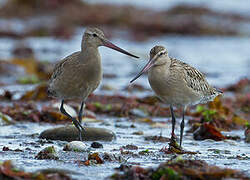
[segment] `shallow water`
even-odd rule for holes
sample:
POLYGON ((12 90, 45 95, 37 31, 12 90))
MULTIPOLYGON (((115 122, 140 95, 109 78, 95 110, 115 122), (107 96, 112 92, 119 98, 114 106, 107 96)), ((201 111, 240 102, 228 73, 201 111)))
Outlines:
MULTIPOLYGON (((204 73, 207 74, 208 81, 213 85, 220 87, 235 83, 241 78, 250 77, 249 68, 250 70, 250 43, 249 45, 250 37, 211 37, 175 36, 164 36, 151 38, 145 42, 135 42, 119 38, 119 35, 115 35, 111 41, 123 48, 141 57, 139 60, 131 58, 104 47, 99 48, 102 59, 104 73, 113 74, 117 75, 117 77, 113 79, 104 79, 103 84, 108 84, 119 90, 128 85, 130 80, 135 76, 146 63, 149 57, 149 52, 152 47, 156 45, 164 45, 168 50, 170 56, 181 60, 197 68, 204 73)), ((53 38, 27 38, 22 42, 34 48, 36 58, 43 61, 43 60, 55 62, 70 54, 71 53, 80 49, 81 36, 84 29, 80 28, 71 40, 61 40, 53 38)), ((5 39, 0 39, 0 57, 3 59, 7 59, 12 58, 11 51, 19 41, 3 38, 5 39)), ((145 76, 137 80, 136 82, 148 87, 148 83, 145 76)), ((121 32, 116 34, 122 34, 121 32)))
MULTIPOLYGON (((168 49, 170 56, 180 59, 199 69, 207 75, 208 80, 211 84, 220 88, 236 82, 240 79, 246 77, 250 78, 250 37, 216 37, 206 36, 200 37, 172 35, 157 37, 153 37, 143 42, 134 42, 126 36, 126 32, 119 31, 114 31, 112 42, 129 51, 141 57, 139 61, 109 49, 101 47, 100 52, 102 59, 104 74, 113 74, 117 76, 113 78, 104 78, 101 85, 94 93, 101 94, 121 94, 130 96, 131 94, 123 90, 146 63, 148 59, 150 49, 155 45, 163 45, 168 49), (104 91, 99 88, 105 85, 109 85, 115 89, 114 91, 104 91)), ((5 126, 0 126, 0 149, 7 145, 10 149, 20 149, 24 152, 7 151, 7 152, 0 151, 0 160, 14 160, 17 165, 31 171, 48 168, 52 168, 69 169, 76 172, 84 174, 84 177, 91 179, 102 179, 114 173, 114 168, 119 166, 120 162, 106 162, 102 165, 98 165, 89 167, 77 165, 74 160, 86 160, 88 153, 62 152, 63 146, 66 142, 54 141, 50 143, 41 144, 38 138, 38 134, 44 130, 56 125, 37 123, 27 123, 5 126), (41 149, 54 144, 59 154, 60 161, 48 160, 36 160, 34 157, 41 149), (25 150, 28 146, 31 150, 25 150)), ((101 119, 105 123, 89 123, 89 126, 102 127, 109 129, 115 132, 117 136, 116 140, 112 142, 102 142, 104 148, 97 150, 93 149, 90 151, 107 152, 119 156, 121 147, 128 144, 134 144, 140 148, 132 152, 136 154, 140 151, 147 149, 153 153, 148 156, 134 157, 122 157, 127 160, 126 164, 138 164, 143 167, 156 166, 160 163, 169 159, 174 155, 166 155, 158 151, 168 143, 154 143, 150 141, 145 141, 144 136, 155 135, 162 135, 166 137, 170 137, 171 124, 167 122, 165 128, 157 128, 145 123, 133 122, 125 118, 118 118, 102 116, 97 116, 97 119, 101 119), (132 133, 140 130, 144 132, 142 136, 134 135, 132 133), (135 128, 129 127, 133 124, 135 128)), ((217 142, 212 140, 198 141, 194 141, 191 134, 185 134, 183 147, 188 150, 201 152, 195 155, 183 155, 184 158, 202 159, 211 164, 231 168, 238 169, 250 175, 250 168, 249 164, 250 154, 250 145, 243 142, 244 132, 240 130, 225 133, 232 135, 237 135, 241 137, 241 141, 235 141, 229 140, 217 142), (237 159, 237 156, 241 156, 244 160, 237 159)), ((40 38, 26 38, 22 42, 33 48, 36 58, 42 61, 56 62, 71 53, 80 49, 81 38, 84 28, 79 28, 73 38, 69 40, 56 39, 52 37, 40 38)), ((215 9, 230 12, 232 9, 238 13, 250 14, 250 8, 249 3, 244 0, 226 0, 220 1, 214 0, 209 2, 188 1, 188 3, 199 5, 202 4, 215 9)), ((0 58, 7 60, 14 57, 11 52, 20 41, 7 38, 0 38, 0 58)), ((17 91, 13 99, 18 99, 22 93, 34 87, 30 85, 19 85, 8 83, 10 85, 0 88, 0 95, 6 90, 17 91)), ((151 2, 139 0, 135 1, 123 1, 105 0, 104 2, 122 4, 131 4, 139 7, 143 7, 151 8, 151 2)), ((156 10, 168 9, 175 5, 185 1, 166 1, 158 0, 154 5, 156 10)), ((24 30, 24 25, 22 20, 11 20, 9 25, 16 28, 17 33, 24 30)), ((136 81, 137 83, 149 88, 146 75, 136 81)), ((152 94, 152 92, 145 91, 135 94, 141 96, 152 94)), ((166 118, 153 118, 154 121, 166 121, 166 118)), ((37 24, 31 19, 26 25, 37 24)), ((80 179, 81 175, 73 175, 73 177, 80 179)), ((6 23, 0 20, 0 26, 6 23)), ((86 142, 89 147, 91 142, 86 142)), ((179 133, 179 128, 175 130, 179 133)), ((96 0, 91 3, 99 2, 96 0)), ((4 105, 2 101, 0 105, 4 105)))
MULTIPOLYGON (((114 173, 114 167, 119 167, 120 163, 118 162, 106 162, 101 165, 92 166, 88 167, 83 165, 79 166, 73 161, 80 160, 85 161, 88 153, 79 153, 62 151, 65 142, 55 141, 43 144, 39 143, 37 133, 54 126, 48 124, 28 123, 22 123, 20 124, 1 127, 0 136, 0 149, 7 145, 10 149, 20 149, 24 152, 5 151, 0 153, 0 159, 5 160, 12 159, 18 166, 30 171, 35 171, 39 169, 53 168, 64 169, 69 169, 75 172, 82 173, 88 179, 98 178, 102 179, 114 173), (51 145, 55 145, 60 160, 38 160, 34 159, 35 155, 43 148, 51 145), (28 146, 31 150, 25 150, 28 146)), ((124 164, 134 164, 146 167, 152 166, 155 167, 160 163, 170 159, 174 155, 166 155, 159 151, 163 146, 167 146, 167 143, 154 143, 150 141, 144 141, 145 136, 159 135, 161 134, 166 137, 169 137, 170 133, 170 124, 168 124, 162 128, 155 128, 148 124, 129 121, 124 118, 116 118, 100 116, 98 118, 104 120, 104 123, 89 123, 88 125, 105 128, 112 130, 116 133, 117 139, 112 142, 101 142, 105 148, 101 149, 91 149, 91 152, 98 152, 102 153, 107 152, 111 154, 115 154, 118 157, 120 153, 119 148, 128 144, 133 144, 138 146, 139 150, 131 150, 136 154, 139 152, 147 149, 153 153, 149 155, 136 157, 124 156, 123 158, 127 160, 124 164), (144 135, 133 135, 132 133, 140 130, 144 132, 144 135), (135 128, 130 128, 131 124, 135 126, 135 128)), ((198 141, 193 141, 191 134, 186 134, 184 137, 184 145, 185 149, 200 153, 195 155, 183 155, 183 158, 200 159, 204 160, 211 164, 223 167, 238 169, 249 174, 250 170, 249 164, 250 152, 249 144, 244 143, 242 136, 244 138, 243 131, 232 131, 229 135, 239 135, 242 139, 239 141, 233 141, 229 140, 218 142, 212 140, 198 141), (239 160, 236 156, 238 155, 247 158, 244 160, 239 160)), ((155 121, 166 121, 162 118, 156 118, 155 121)), ((83 175, 73 175, 73 177, 79 178, 83 175)), ((90 147, 91 142, 85 143, 90 147)), ((176 130, 178 136, 179 129, 176 130)))

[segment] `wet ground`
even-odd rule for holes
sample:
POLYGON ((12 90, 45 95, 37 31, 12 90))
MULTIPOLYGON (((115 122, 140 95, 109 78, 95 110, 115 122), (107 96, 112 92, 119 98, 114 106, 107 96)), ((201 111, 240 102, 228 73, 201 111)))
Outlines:
MULTIPOLYGON (((157 128, 145 123, 133 122, 125 118, 97 116, 104 122, 96 123, 88 123, 89 126, 102 127, 112 130, 116 133, 117 140, 110 142, 100 142, 103 144, 103 148, 99 149, 90 148, 90 152, 98 152, 102 154, 106 152, 118 159, 113 162, 104 161, 104 164, 90 166, 80 165, 76 163, 77 160, 82 161, 86 160, 88 153, 66 152, 62 150, 66 142, 58 141, 52 141, 40 140, 38 137, 38 133, 53 126, 49 124, 37 123, 18 123, 20 124, 1 127, 0 138, 0 149, 6 146, 13 150, 18 149, 22 152, 11 151, 1 152, 0 156, 2 160, 7 160, 11 159, 20 167, 24 168, 28 171, 34 171, 42 169, 53 168, 64 169, 79 173, 78 175, 73 175, 71 176, 81 179, 82 175, 88 179, 93 179, 97 178, 102 179, 113 174, 114 172, 114 168, 118 168, 120 164, 135 165, 139 165, 143 167, 156 167, 160 162, 164 162, 174 157, 174 154, 165 154, 159 151, 165 146, 168 146, 168 142, 155 142, 145 140, 145 137, 150 136, 160 136, 169 137, 171 127, 169 123, 161 124, 162 128, 157 128), (55 146, 59 156, 59 160, 38 160, 34 159, 37 153, 44 148, 51 145, 55 146), (128 145, 132 144, 139 148, 136 150, 128 150, 124 149, 123 151, 129 151, 129 154, 121 153, 122 146, 128 145), (143 135, 134 135, 133 132, 143 131, 143 135), (144 156, 139 154, 143 151, 147 151, 144 156)), ((243 141, 243 130, 239 131, 233 131, 229 133, 222 133, 225 134, 236 135, 241 137, 239 141, 228 140, 217 142, 212 140, 196 141, 193 140, 192 134, 185 134, 183 146, 188 150, 199 153, 195 155, 183 155, 183 158, 187 159, 204 160, 210 164, 222 167, 237 169, 249 175, 250 169, 248 165, 250 158, 250 150, 249 145, 243 141)), ((165 121, 165 118, 154 118, 154 121, 165 121)), ((90 146, 91 142, 86 142, 87 146, 90 146)))

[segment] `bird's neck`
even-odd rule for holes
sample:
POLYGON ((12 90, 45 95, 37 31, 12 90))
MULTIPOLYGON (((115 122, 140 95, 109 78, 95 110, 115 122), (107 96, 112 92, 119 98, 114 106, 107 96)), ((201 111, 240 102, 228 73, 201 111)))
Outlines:
POLYGON ((84 44, 83 46, 82 44, 81 53, 84 57, 84 59, 87 59, 93 61, 100 61, 100 56, 99 51, 97 46, 94 46, 90 44, 84 44))
POLYGON ((83 37, 81 44, 81 51, 85 51, 89 49, 95 50, 98 51, 98 47, 100 47, 98 45, 83 37))
POLYGON ((156 61, 155 66, 154 67, 169 66, 171 62, 171 59, 167 56, 165 57, 160 59, 156 61))

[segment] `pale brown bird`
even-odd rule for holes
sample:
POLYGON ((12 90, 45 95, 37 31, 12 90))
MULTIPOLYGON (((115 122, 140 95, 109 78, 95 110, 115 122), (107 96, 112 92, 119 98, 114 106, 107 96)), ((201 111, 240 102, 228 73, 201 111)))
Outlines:
POLYGON ((61 99, 61 104, 60 111, 65 115, 70 118, 75 126, 79 131, 79 137, 82 142, 82 132, 84 129, 81 124, 82 118, 82 114, 85 104, 87 97, 97 88, 101 81, 102 77, 101 58, 98 49, 101 46, 105 46, 125 54, 133 57, 138 58, 137 56, 133 55, 126 51, 118 47, 110 42, 105 38, 104 33, 100 29, 96 28, 87 28, 84 33, 82 40, 81 47, 81 51, 76 52, 66 57, 58 63, 54 67, 53 73, 49 82, 48 93, 51 96, 56 98, 61 99), (81 99, 81 106, 78 115, 78 120, 70 116, 65 110, 63 106, 65 99, 81 99))
POLYGON ((157 96, 166 104, 170 105, 170 109, 172 118, 172 132, 171 139, 174 139, 175 119, 174 111, 173 110, 173 106, 178 107, 182 107, 182 119, 180 127, 181 130, 180 135, 180 147, 181 147, 183 135, 184 125, 184 120, 185 110, 188 105, 194 105, 200 103, 205 103, 214 99, 218 95, 222 93, 222 92, 209 85, 204 76, 200 71, 181 61, 168 56, 168 51, 162 46, 156 46, 151 49, 150 54, 150 59, 146 65, 136 77, 129 82, 131 83, 134 81, 144 73, 148 71, 148 79, 151 87, 157 96))

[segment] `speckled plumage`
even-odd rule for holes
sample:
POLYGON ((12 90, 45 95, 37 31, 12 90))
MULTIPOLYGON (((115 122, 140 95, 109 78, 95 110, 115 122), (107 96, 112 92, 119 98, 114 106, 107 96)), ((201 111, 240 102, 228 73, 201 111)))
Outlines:
POLYGON ((189 65, 179 60, 169 57, 166 49, 162 46, 156 46, 151 49, 150 54, 150 60, 137 76, 132 80, 130 82, 134 81, 144 73, 148 71, 148 79, 151 87, 158 97, 166 104, 170 105, 170 110, 172 118, 172 128, 171 145, 175 146, 175 136, 174 132, 175 126, 175 117, 174 113, 173 106, 180 107, 182 108, 181 135, 180 136, 180 146, 181 148, 184 126, 184 118, 185 110, 188 105, 192 105, 200 103, 206 103, 207 101, 211 101, 218 95, 223 93, 209 85, 204 75, 200 71, 189 65))
MULTIPOLYGON (((179 60, 170 57, 166 54, 163 58, 162 63, 158 65, 153 66, 149 71, 149 77, 148 75, 149 82, 152 88, 161 99, 166 103, 175 106, 181 106, 192 105, 200 103, 204 103, 212 100, 218 95, 222 93, 210 86, 206 80, 205 76, 198 70, 191 66, 179 60)), ((151 50, 150 55, 153 59, 159 52, 163 51, 167 52, 165 48, 161 46, 156 46, 151 50)))

